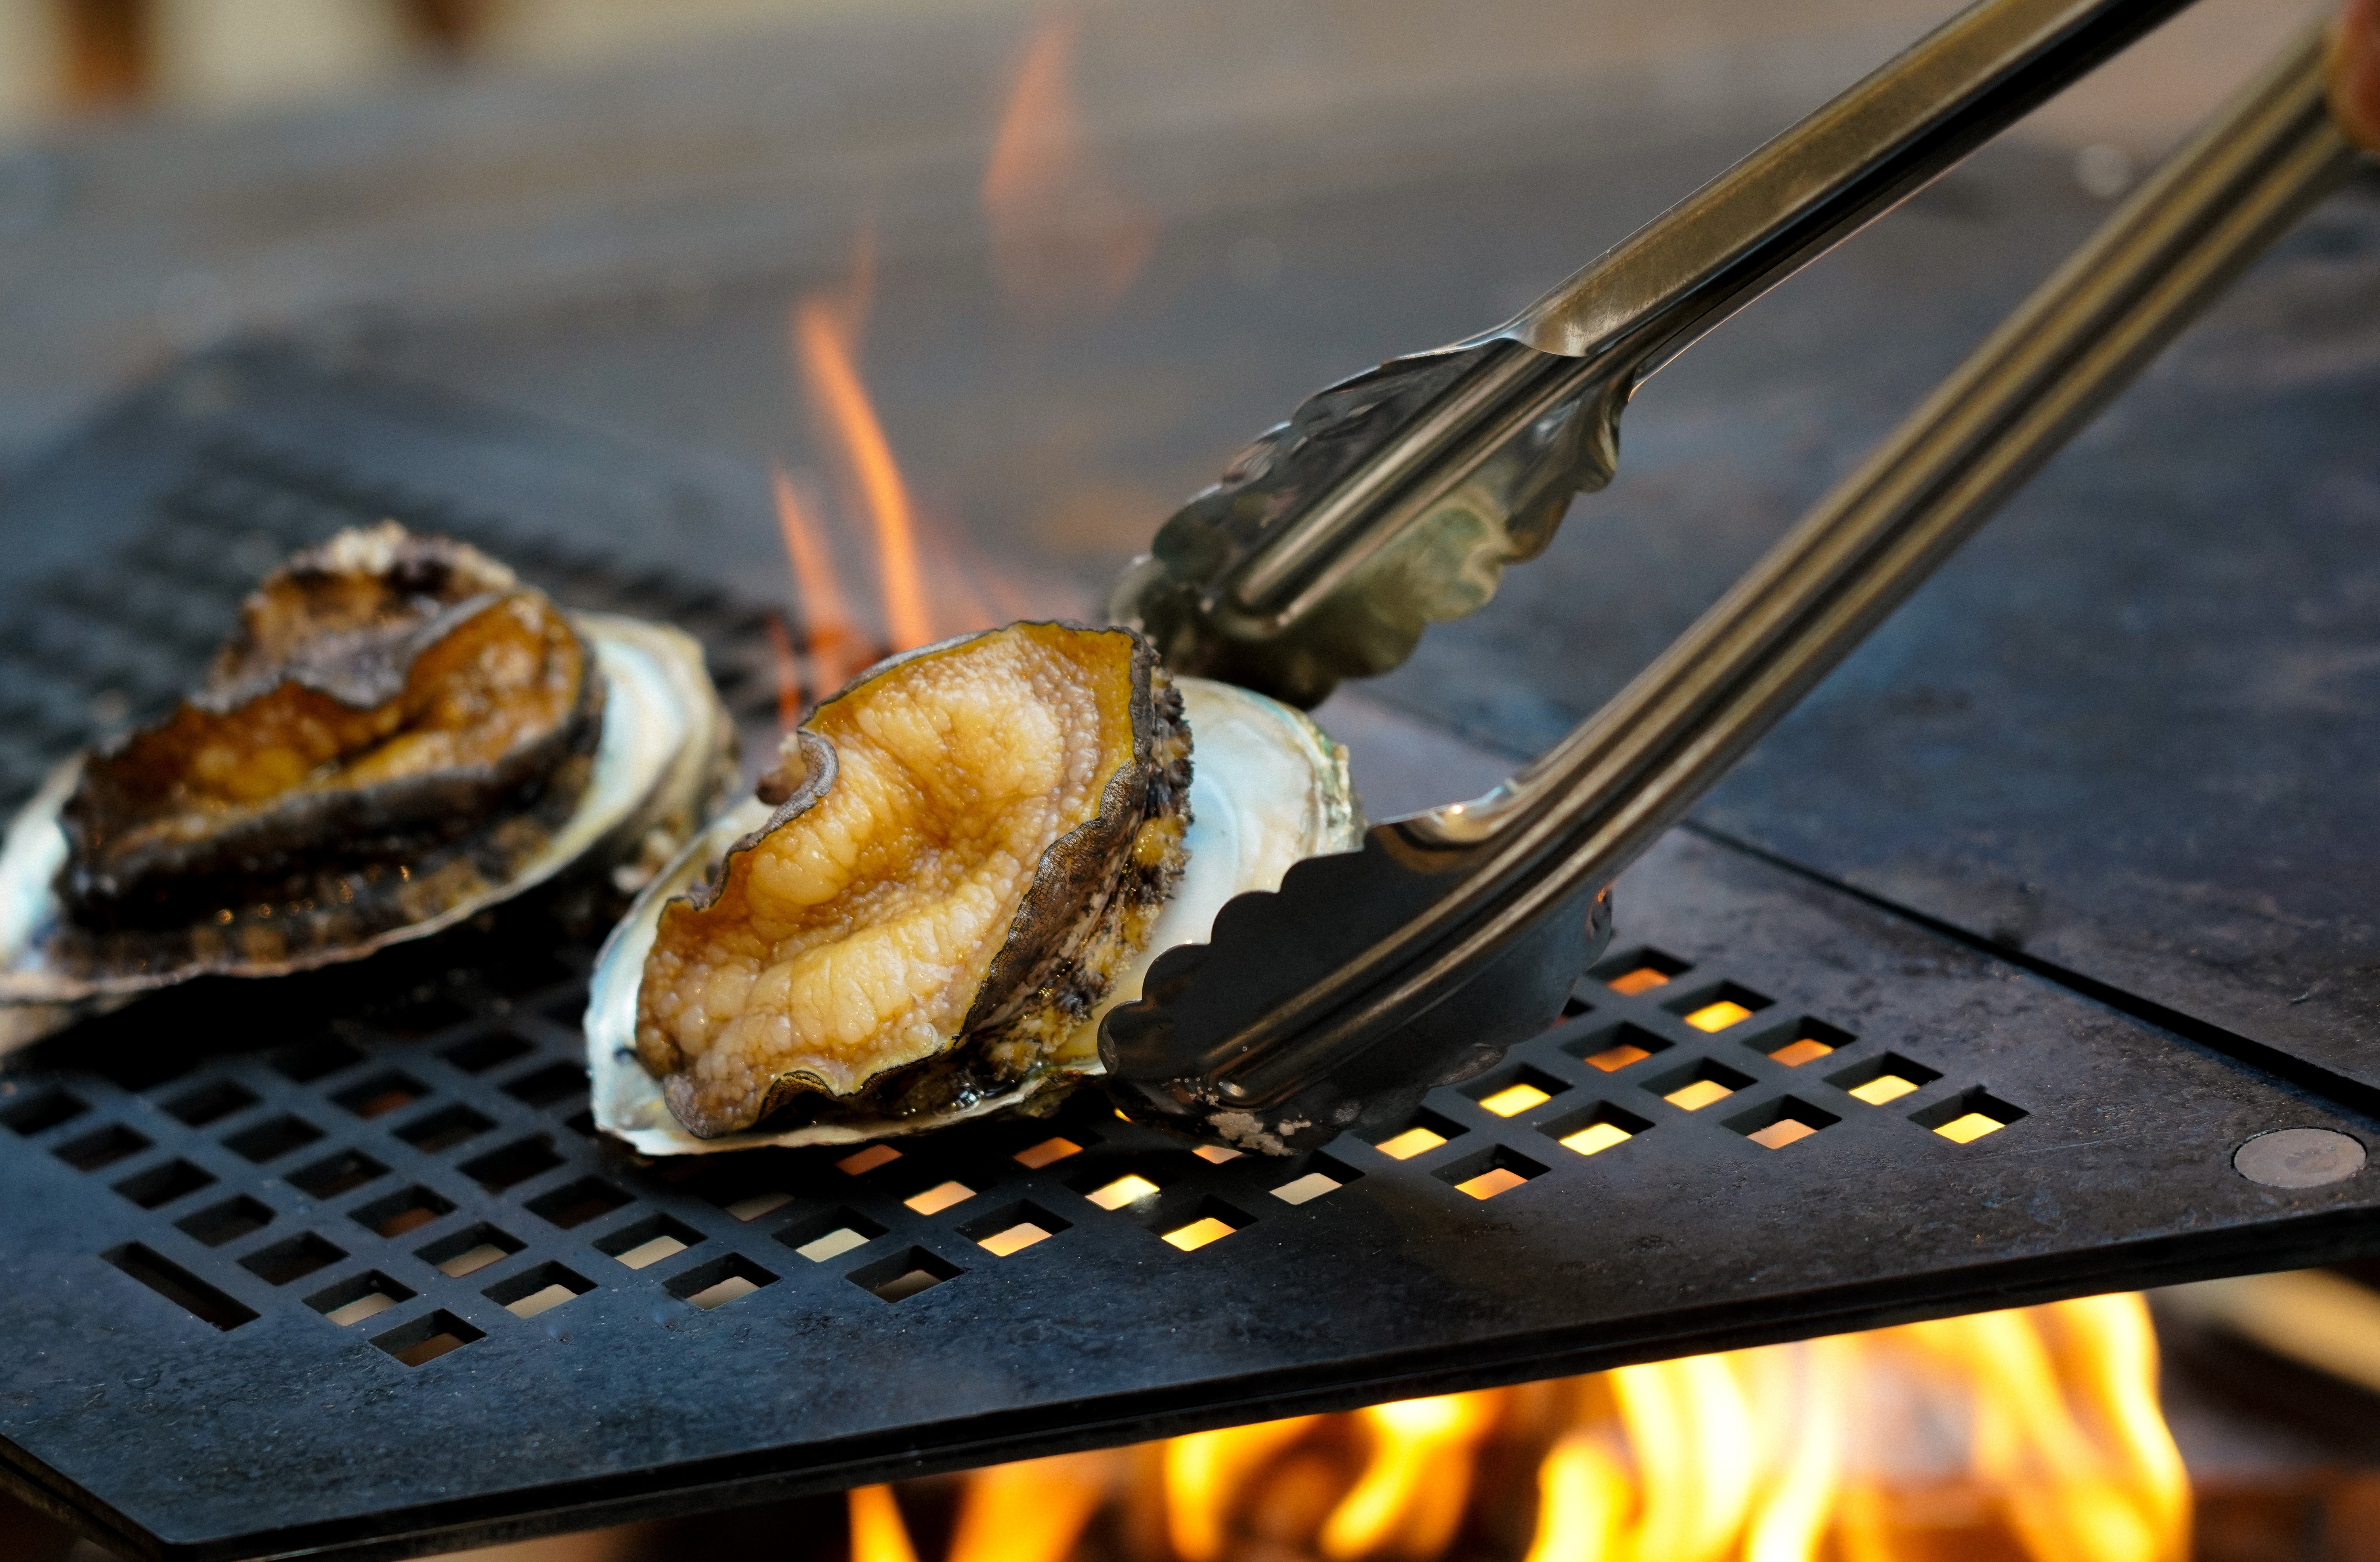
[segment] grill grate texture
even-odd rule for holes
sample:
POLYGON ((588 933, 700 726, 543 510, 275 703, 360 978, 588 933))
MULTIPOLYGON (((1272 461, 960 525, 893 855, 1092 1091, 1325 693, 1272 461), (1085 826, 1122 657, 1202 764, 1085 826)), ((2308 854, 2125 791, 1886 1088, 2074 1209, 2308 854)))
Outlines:
MULTIPOLYGON (((528 908, 346 969, 262 983, 202 982, 145 1000, 17 1057, 0 1078, 0 1478, 133 1556, 397 1556, 1252 1419, 2118 1286, 2329 1260, 2380 1250, 2375 1174, 2286 1190, 2249 1181, 2229 1157, 2260 1132, 2311 1127, 2375 1143, 2363 1105, 2273 1076, 1840 890, 1718 842, 1679 834, 1620 884, 1620 951, 1582 982, 1568 1017, 1483 1076, 1435 1090, 1400 1132, 1281 1162, 1187 1148, 1122 1120, 1090 1090, 1047 1120, 986 1124, 856 1153, 766 1151, 645 1164, 590 1131, 577 1025, 591 948, 528 908)), ((701 586, 613 573, 527 524, 453 512, 437 499, 441 445, 480 428, 463 408, 390 437, 386 409, 325 384, 308 414, 386 459, 306 462, 235 428, 200 430, 131 407, 109 438, 175 453, 114 490, 119 551, 77 573, 8 631, 8 697, 55 715, 7 759, 18 789, 100 720, 128 720, 171 696, 220 633, 256 567, 347 522, 388 514, 482 540, 567 601, 668 617, 699 633, 756 737, 773 719, 760 614, 701 586)), ((545 448, 514 427, 524 466, 545 448)))

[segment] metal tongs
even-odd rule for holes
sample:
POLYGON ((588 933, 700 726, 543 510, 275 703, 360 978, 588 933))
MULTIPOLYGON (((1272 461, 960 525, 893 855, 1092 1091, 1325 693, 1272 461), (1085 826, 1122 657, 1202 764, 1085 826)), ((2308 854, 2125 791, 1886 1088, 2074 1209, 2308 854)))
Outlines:
MULTIPOLYGON (((1178 947, 1154 963, 1140 1000, 1111 1011, 1099 1038, 1111 1090, 1135 1118, 1275 1155, 1402 1126, 1427 1089, 1476 1073, 1556 1017, 1572 983, 1610 937, 1609 885, 2265 247, 2350 169, 2358 154, 2329 115, 2323 81, 2324 30, 2315 28, 2231 99, 1860 466, 1656 660, 1567 738, 1486 796, 1372 827, 1360 852, 1300 862, 1275 893, 1246 893, 1223 908, 1208 944, 1178 947)), ((1617 418, 1637 384, 1692 340, 2178 10, 2187 0, 1982 0, 1620 245, 1495 333, 1385 366, 1315 395, 1169 521, 1116 589, 1110 613, 1149 633, 1175 671, 1224 678, 1311 705, 1342 677, 1382 672, 1403 660, 1427 624, 1471 612, 1492 596, 1501 566, 1543 550, 1574 491, 1608 482, 1617 464, 1617 418)))

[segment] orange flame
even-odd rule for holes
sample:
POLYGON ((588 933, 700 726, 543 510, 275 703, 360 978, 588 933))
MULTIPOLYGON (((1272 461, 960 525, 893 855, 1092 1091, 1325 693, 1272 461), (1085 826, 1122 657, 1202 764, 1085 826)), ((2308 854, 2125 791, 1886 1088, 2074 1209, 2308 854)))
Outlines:
POLYGON ((810 661, 810 685, 821 699, 840 687, 868 660, 863 642, 848 611, 823 530, 783 466, 771 466, 772 496, 804 624, 804 648, 810 661))
MULTIPOLYGON (((2155 1340, 2141 1297, 2119 1295, 1626 1368, 1565 1383, 1402 1401, 1342 1416, 1305 1417, 1175 1438, 1160 1447, 1140 1495, 1161 1505, 1163 1529, 1146 1554, 1196 1562, 1262 1556, 1422 1562, 1455 1553, 1557 1562, 1912 1562, 1943 1554, 1943 1512, 1989 1531, 1984 1549, 2036 1562, 2180 1562, 2188 1554, 2192 1508, 2186 1475, 2156 1403, 2155 1340), (1515 1501, 1524 1517, 1534 1497, 1534 1521, 1483 1544, 1515 1501), (1534 1479, 1515 1489, 1512 1450, 1534 1449, 1517 1468, 1534 1479), (1964 1443, 1937 1446, 1947 1428, 1964 1424, 1964 1443)), ((948 1562, 1066 1562, 1133 1456, 1076 1455, 974 1472, 968 1480, 948 1562)), ((854 1493, 854 1562, 910 1562, 889 1550, 880 1521, 864 1539, 854 1493)))
POLYGON ((847 462, 876 535, 885 610, 893 649, 905 650, 934 640, 919 575, 910 500, 905 480, 855 363, 857 320, 851 306, 814 294, 796 304, 793 323, 794 344, 813 404, 847 462))
POLYGON ((990 235, 995 276, 1006 297, 1031 313, 1044 316, 1112 307, 1129 288, 1154 252, 1158 225, 1144 211, 1119 192, 1109 171, 1091 148, 1083 129, 1074 72, 1078 27, 1073 16, 1052 13, 1039 26, 1019 65, 987 167, 981 192, 990 235))
POLYGON ((1119 1457, 1110 1452, 1060 1456, 995 1467, 977 1472, 969 1481, 961 1503, 947 1562, 1045 1562, 1066 1556, 1107 1495, 1119 1457))
POLYGON ((917 1562, 915 1550, 890 1486, 880 1484, 852 1489, 847 1495, 853 1562, 917 1562))

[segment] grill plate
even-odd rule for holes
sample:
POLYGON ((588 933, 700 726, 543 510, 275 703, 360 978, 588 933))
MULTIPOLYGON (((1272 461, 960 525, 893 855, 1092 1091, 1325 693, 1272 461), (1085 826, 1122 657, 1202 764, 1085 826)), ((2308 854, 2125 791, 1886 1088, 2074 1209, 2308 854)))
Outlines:
MULTIPOLYGON (((589 947, 528 913, 340 972, 260 985, 202 984, 141 1003, 37 1050, 0 1078, 0 1249, 11 1364, 0 1381, 0 1450, 10 1483, 132 1556, 400 1555, 1282 1414, 1992 1305, 2380 1251, 2374 1173, 2298 1193, 2258 1187, 2229 1169, 2233 1147, 2270 1128, 2331 1127, 2374 1142, 2368 1100, 2327 1075, 2282 1080, 2214 1035, 2180 1035, 1890 911, 1718 842, 1678 834, 1621 883, 1621 951, 1598 975, 1664 975, 1633 995, 1582 983, 1579 1011, 1482 1079, 1432 1095, 1406 1159, 1347 1139, 1297 1162, 1208 1161, 1121 1121, 1087 1092, 1052 1119, 952 1132, 856 1173, 829 1153, 770 1153, 644 1166, 589 1132, 576 1025, 589 947), (1936 1131, 1974 1115, 1999 1125, 1963 1144, 1936 1131), (1686 1021, 1721 1003, 1748 1013, 1713 1033, 1686 1021), (1136 1176, 1156 1191, 1134 1202, 1106 1192, 1136 1176)), ((573 481, 584 440, 395 400, 261 358, 242 367, 262 398, 301 401, 330 457, 261 443, 239 406, 195 417, 168 392, 127 408, 16 502, 77 494, 109 551, 11 623, 5 686, 46 715, 7 763, 19 791, 92 720, 148 710, 185 682, 258 568, 338 525, 387 514, 482 539, 568 600, 673 618, 701 633, 756 737, 768 720, 759 613, 715 592, 570 551, 549 523, 467 513, 443 497, 460 449, 510 441, 522 488, 573 481)))

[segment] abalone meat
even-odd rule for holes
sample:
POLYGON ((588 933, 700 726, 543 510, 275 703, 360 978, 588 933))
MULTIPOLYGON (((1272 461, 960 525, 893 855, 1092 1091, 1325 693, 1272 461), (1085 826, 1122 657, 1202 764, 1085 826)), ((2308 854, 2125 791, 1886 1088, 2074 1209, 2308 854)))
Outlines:
POLYGON ((600 956, 586 1023, 596 1121, 648 1155, 869 1140, 1008 1109, 1047 1110, 1075 1080, 1099 1072, 1097 1022, 1110 1006, 1136 997, 1147 966, 1163 949, 1204 937, 1220 905, 1242 890, 1272 888, 1299 857, 1355 846, 1362 829, 1340 749, 1288 707, 1223 684, 1168 679, 1145 642, 1127 629, 1022 624, 924 648, 875 668, 811 716, 758 795, 713 823, 646 890, 600 956))
POLYGON ((64 766, 11 827, 0 865, 0 1003, 57 1006, 113 999, 201 975, 268 975, 358 957, 390 942, 431 934, 578 864, 648 877, 693 829, 733 772, 733 733, 695 643, 675 630, 609 615, 568 615, 504 566, 465 544, 386 524, 347 531, 295 556, 261 582, 198 687, 169 714, 64 766))

